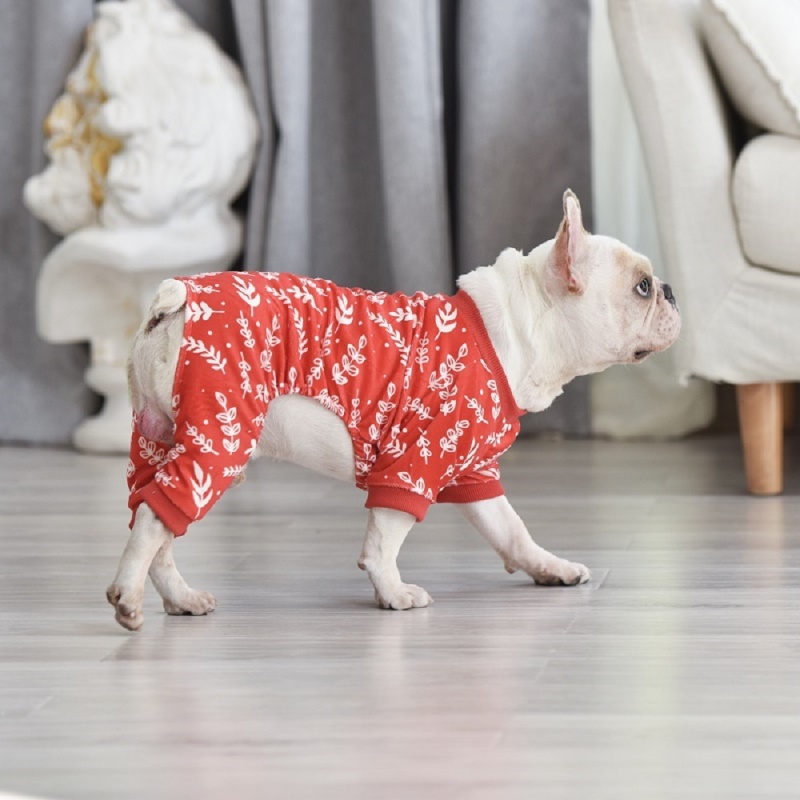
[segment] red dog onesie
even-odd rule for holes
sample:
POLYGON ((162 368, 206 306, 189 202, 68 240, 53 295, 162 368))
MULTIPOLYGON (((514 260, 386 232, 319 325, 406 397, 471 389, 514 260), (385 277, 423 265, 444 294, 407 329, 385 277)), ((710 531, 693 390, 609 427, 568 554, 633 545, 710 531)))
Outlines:
POLYGON ((286 274, 225 272, 181 279, 187 290, 184 333, 173 387, 174 432, 172 445, 146 439, 135 417, 128 473, 131 510, 145 501, 174 535, 184 534, 189 523, 203 517, 241 471, 256 448, 271 398, 291 393, 312 397, 343 420, 352 437, 357 486, 368 491, 366 506, 399 509, 421 520, 432 502, 470 502, 502 495, 497 459, 517 437, 522 410, 516 406, 503 371, 472 299, 462 291, 453 296, 385 294, 338 287, 330 282, 286 274))

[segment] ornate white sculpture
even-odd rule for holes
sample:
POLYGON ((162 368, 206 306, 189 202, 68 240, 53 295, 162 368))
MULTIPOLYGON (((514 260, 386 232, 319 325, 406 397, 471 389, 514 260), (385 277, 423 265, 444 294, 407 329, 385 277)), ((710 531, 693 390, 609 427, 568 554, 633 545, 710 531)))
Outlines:
POLYGON ((228 207, 249 179, 258 136, 257 122, 240 72, 208 36, 168 0, 127 0, 98 4, 97 17, 87 31, 85 51, 45 121, 46 151, 52 163, 25 185, 24 200, 30 211, 66 238, 45 258, 37 287, 37 317, 40 336, 52 342, 90 341, 91 363, 86 376, 87 384, 107 398, 100 414, 82 422, 72 438, 78 449, 100 452, 127 452, 130 436, 130 411, 127 397, 125 367, 128 345, 158 284, 166 277, 227 268, 241 248, 242 225, 228 207))

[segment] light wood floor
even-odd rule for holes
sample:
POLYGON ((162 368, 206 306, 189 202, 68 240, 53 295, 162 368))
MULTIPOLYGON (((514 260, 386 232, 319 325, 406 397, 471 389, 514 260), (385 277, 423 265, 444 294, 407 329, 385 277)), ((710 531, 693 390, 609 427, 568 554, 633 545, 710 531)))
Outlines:
POLYGON ((405 580, 425 586, 437 601, 428 609, 392 613, 374 608, 368 578, 356 568, 364 516, 362 493, 283 464, 255 463, 245 484, 229 492, 208 518, 176 545, 177 563, 191 584, 217 593, 218 611, 206 618, 167 618, 149 587, 144 628, 136 635, 117 627, 103 596, 126 538, 125 460, 35 449, 0 449, 0 790, 67 800, 225 800, 229 798, 431 800, 735 798, 800 798, 800 471, 791 444, 786 496, 757 500, 744 495, 738 443, 725 437, 667 444, 519 441, 503 463, 507 492, 541 545, 590 566, 594 580, 583 588, 546 588, 505 573, 497 558, 451 507, 437 507, 409 538, 399 560, 405 580))

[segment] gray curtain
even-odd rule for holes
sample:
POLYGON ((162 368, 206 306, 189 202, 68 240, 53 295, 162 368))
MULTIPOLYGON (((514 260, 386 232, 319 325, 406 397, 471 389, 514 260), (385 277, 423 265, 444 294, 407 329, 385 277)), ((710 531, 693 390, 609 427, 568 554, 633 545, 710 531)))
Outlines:
POLYGON ((50 345, 36 335, 34 304, 36 279, 41 261, 58 240, 21 206, 22 188, 27 177, 42 170, 46 162, 42 149, 42 123, 53 101, 61 93, 66 74, 75 63, 81 50, 83 32, 93 15, 93 0, 57 2, 50 0, 0 0, 0 176, 0 277, 3 289, 0 293, 0 442, 65 443, 73 427, 95 406, 96 400, 81 379, 88 363, 86 347, 50 345))
MULTIPOLYGON (((561 215, 561 193, 569 185, 581 196, 587 224, 591 224, 590 150, 588 100, 588 0, 335 0, 232 0, 240 58, 252 91, 263 134, 249 201, 245 267, 319 275, 348 284, 390 290, 451 291, 456 275, 492 261, 506 245, 526 251, 554 235, 561 215)), ((580 434, 589 433, 588 380, 578 380, 546 413, 526 418, 526 430, 548 429, 580 434)))
MULTIPOLYGON (((588 91, 588 0, 179 0, 179 4, 241 63, 261 122, 262 140, 251 187, 239 205, 248 218, 243 268, 293 271, 375 289, 452 291, 457 274, 493 261, 504 246, 527 250, 556 233, 563 189, 569 185, 580 195, 588 228, 591 223, 588 91)), ((41 261, 55 241, 20 205, 24 179, 43 168, 41 122, 80 51, 82 30, 92 15, 92 0, 0 0, 0 164, 3 169, 0 268, 7 290, 0 294, 0 442, 63 442, 94 401, 80 379, 87 360, 84 347, 47 345, 35 336, 34 285, 41 261)), ((577 380, 547 413, 526 417, 526 429, 585 434, 590 430, 587 380, 577 380)))

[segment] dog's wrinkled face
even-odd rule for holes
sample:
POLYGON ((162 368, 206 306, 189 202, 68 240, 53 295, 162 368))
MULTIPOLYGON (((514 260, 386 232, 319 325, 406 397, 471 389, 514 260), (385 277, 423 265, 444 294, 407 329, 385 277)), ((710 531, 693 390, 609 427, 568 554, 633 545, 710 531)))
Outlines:
POLYGON ((580 372, 585 374, 602 370, 615 363, 638 363, 654 352, 662 351, 674 343, 680 333, 681 319, 677 303, 670 287, 655 276, 649 260, 613 238, 588 234, 582 227, 579 202, 570 191, 564 197, 564 217, 549 258, 551 274, 556 279, 551 284, 550 297, 560 304, 571 325, 582 353, 580 372))
POLYGON ((587 282, 586 295, 590 303, 592 294, 609 298, 608 310, 612 311, 604 324, 610 335, 608 340, 609 356, 614 362, 638 363, 654 352, 662 351, 674 343, 680 333, 681 319, 677 303, 670 286, 654 276, 652 266, 647 258, 616 241, 593 236, 596 260, 594 273, 587 282))

